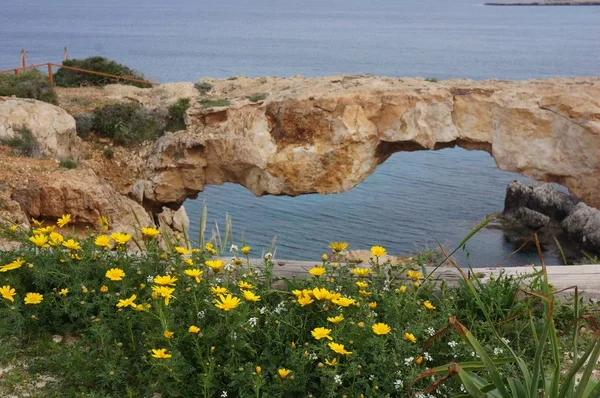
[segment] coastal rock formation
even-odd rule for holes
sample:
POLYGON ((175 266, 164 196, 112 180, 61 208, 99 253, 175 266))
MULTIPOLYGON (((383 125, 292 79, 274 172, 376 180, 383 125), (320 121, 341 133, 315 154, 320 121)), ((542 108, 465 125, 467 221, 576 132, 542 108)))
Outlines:
POLYGON ((20 135, 19 129, 26 128, 30 130, 39 150, 39 155, 52 158, 68 158, 73 156, 71 149, 72 145, 78 138, 76 134, 76 127, 74 118, 61 108, 41 101, 29 99, 8 98, 0 101, 0 140, 8 140, 20 135))

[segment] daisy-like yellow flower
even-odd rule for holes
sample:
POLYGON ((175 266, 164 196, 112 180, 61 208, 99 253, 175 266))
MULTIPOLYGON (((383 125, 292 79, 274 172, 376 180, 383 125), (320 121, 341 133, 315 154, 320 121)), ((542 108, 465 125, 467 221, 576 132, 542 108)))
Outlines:
POLYGON ((260 366, 256 366, 255 369, 255 373, 259 376, 261 375, 262 369, 260 366))
POLYGON ((142 235, 146 238, 153 238, 159 235, 160 233, 161 232, 157 229, 152 227, 144 227, 141 229, 142 235))
POLYGON ((192 325, 188 328, 188 332, 194 334, 198 334, 200 332, 200 328, 194 325, 192 325))
POLYGON ((365 324, 362 320, 361 322, 358 322, 357 325, 359 328, 364 328, 365 324))
POLYGON ((122 269, 118 268, 112 268, 107 271, 105 275, 108 278, 113 281, 118 281, 122 280, 125 276, 125 272, 122 269))
POLYGON ((253 285, 245 281, 241 281, 239 282, 238 283, 238 287, 240 287, 242 289, 253 289, 254 287, 253 285))
POLYGON ((401 293, 405 293, 407 289, 407 286, 403 285, 396 289, 397 291, 397 292, 401 293))
POLYGON ((9 228, 11 232, 16 232, 18 228, 18 225, 11 225, 13 226, 9 226, 11 227, 9 228))
POLYGON ((314 276, 319 276, 323 275, 326 271, 325 267, 313 267, 308 271, 309 273, 310 274, 314 276))
POLYGON ((194 279, 198 283, 202 282, 201 281, 200 276, 202 275, 203 271, 198 269, 186 269, 185 271, 184 269, 184 274, 194 279))
POLYGON ((167 286, 152 286, 153 296, 154 298, 160 297, 164 298, 164 302, 166 306, 168 306, 170 301, 170 299, 175 298, 172 294, 175 290, 174 288, 171 288, 167 286))
POLYGON ((33 293, 29 292, 31 293, 27 293, 24 299, 25 304, 30 305, 40 304, 43 300, 43 295, 39 293, 33 293))
POLYGON ((69 292, 69 289, 68 288, 64 288, 60 290, 58 294, 62 296, 66 296, 69 292))
POLYGON ((102 287, 101 285, 100 292, 105 293, 106 293, 110 290, 109 289, 106 285, 103 285, 102 287))
POLYGON ((246 245, 241 248, 241 252, 245 255, 248 255, 251 250, 251 247, 246 245))
POLYGON ((47 235, 54 231, 55 227, 56 226, 51 225, 46 227, 34 229, 33 231, 33 235, 35 235, 42 234, 47 235))
POLYGON ((420 365, 423 361, 423 357, 420 355, 415 359, 415 363, 418 365, 420 365))
POLYGON ((317 327, 311 331, 311 335, 316 339, 319 340, 325 338, 331 340, 333 340, 331 336, 328 335, 331 333, 331 329, 329 329, 322 327, 317 327))
POLYGON ((384 323, 377 323, 372 326, 372 330, 375 334, 380 335, 385 335, 390 333, 392 328, 388 325, 384 323))
POLYGON ((341 307, 347 307, 355 304, 355 301, 356 300, 345 297, 342 297, 332 300, 332 304, 333 303, 341 307))
POLYGON ((344 320, 344 318, 343 314, 340 314, 334 317, 328 317, 327 320, 332 323, 335 324, 337 324, 344 320))
POLYGON ((372 310, 376 309, 377 305, 377 303, 375 302, 370 302, 368 305, 371 310, 372 310))
POLYGON ((12 302, 14 302, 14 297, 16 294, 16 290, 9 285, 5 285, 1 287, 0 288, 0 294, 3 298, 8 300, 12 302))
POLYGON ((411 343, 416 343, 417 339, 416 338, 412 333, 406 332, 404 335, 403 339, 411 343))
POLYGON ((61 228, 67 225, 71 220, 71 214, 66 214, 57 220, 57 225, 61 228))
POLYGON ((350 270, 351 273, 359 277, 364 278, 368 277, 370 275, 371 271, 371 269, 369 268, 354 268, 350 270))
POLYGON ((417 281, 421 279, 422 277, 422 272, 412 271, 414 270, 410 270, 407 272, 407 276, 411 278, 413 281, 417 281))
POLYGON ((243 264, 244 263, 242 259, 238 258, 234 258, 233 260, 232 258, 232 264, 238 266, 243 264))
POLYGON ((302 295, 297 298, 298 305, 299 304, 303 307, 310 304, 314 302, 310 295, 302 295))
POLYGON ((193 260, 190 258, 183 258, 182 261, 188 266, 193 266, 194 264, 193 260))
POLYGON ((178 280, 178 279, 170 275, 160 276, 162 275, 158 275, 154 278, 153 282, 156 284, 164 286, 174 286, 176 281, 178 280))
POLYGON ((64 237, 59 233, 55 232, 51 232, 49 236, 49 244, 53 246, 56 246, 60 244, 64 241, 64 237))
POLYGON ((246 301, 253 302, 257 302, 261 300, 260 296, 256 295, 256 294, 249 290, 242 290, 242 293, 246 301))
POLYGON ((152 349, 152 356, 153 358, 164 359, 168 359, 172 357, 172 355, 167 352, 167 349, 152 349))
POLYGON ((429 300, 428 300, 423 303, 425 308, 428 310, 435 310, 436 308, 437 307, 433 306, 429 300))
POLYGON ((0 267, 0 272, 5 272, 16 269, 20 268, 25 262, 26 261, 20 258, 17 258, 17 259, 8 264, 4 265, 5 266, 0 267))
POLYGON ((215 286, 214 287, 210 287, 210 289, 208 290, 212 291, 210 292, 216 295, 226 294, 228 291, 229 290, 225 287, 215 286))
POLYGON ((100 216, 98 221, 101 229, 105 231, 106 231, 109 229, 110 225, 108 220, 107 217, 103 216, 100 216))
POLYGON ((132 237, 130 234, 124 233, 116 232, 111 234, 111 238, 119 245, 123 245, 127 244, 132 237))
POLYGON ((332 293, 328 290, 324 288, 314 288, 312 292, 313 297, 319 301, 328 300, 331 298, 332 293))
POLYGON ((111 242, 111 238, 109 236, 105 235, 99 235, 99 236, 95 238, 94 242, 96 246, 103 247, 110 249, 112 248, 110 242, 111 242))
POLYGON ((386 254, 386 250, 384 247, 380 246, 373 246, 372 248, 371 246, 371 251, 372 255, 376 257, 380 257, 386 254))
POLYGON ((137 298, 137 296, 136 295, 132 295, 132 296, 126 299, 122 299, 115 305, 119 308, 124 308, 129 306, 133 308, 136 308, 137 306, 135 302, 134 302, 137 298))
POLYGON ((278 373, 279 377, 284 381, 291 372, 291 370, 284 368, 280 368, 279 370, 278 368, 278 373))
POLYGON ((29 238, 29 242, 30 240, 36 247, 41 248, 48 248, 49 246, 48 242, 48 238, 46 235, 42 234, 38 234, 29 238))
POLYGON ((325 363, 329 366, 335 366, 337 363, 337 358, 332 359, 331 361, 327 359, 325 359, 325 363))
POLYGON ((41 227, 43 225, 43 221, 39 221, 34 218, 31 219, 31 220, 34 225, 34 226, 39 227, 41 227))
POLYGON ((368 282, 358 281, 354 283, 356 284, 356 285, 359 289, 360 290, 365 290, 368 286, 368 282))
POLYGON ((325 253, 323 253, 321 259, 321 260, 325 262, 326 261, 328 260, 328 255, 325 253))
POLYGON ((225 311, 228 311, 235 308, 240 305, 241 301, 240 299, 229 294, 225 297, 223 294, 219 294, 219 299, 215 300, 215 306, 225 311))
POLYGON ((372 294, 372 293, 365 290, 359 290, 359 294, 360 294, 365 297, 371 296, 372 294))
POLYGON ((81 247, 79 243, 72 239, 66 240, 68 241, 63 242, 63 246, 70 250, 76 251, 81 250, 81 247))
POLYGON ((343 344, 339 344, 334 342, 329 342, 328 345, 330 349, 339 354, 345 355, 349 355, 353 353, 352 352, 345 350, 345 348, 343 344))
POLYGON ((333 251, 338 253, 345 250, 348 246, 348 243, 346 242, 331 242, 329 246, 333 251))
POLYGON ((174 335, 174 332, 166 330, 163 333, 163 337, 167 339, 171 339, 174 335))
POLYGON ((209 260, 204 263, 215 272, 219 272, 225 265, 225 263, 221 260, 209 260))
POLYGON ((205 246, 205 250, 211 254, 215 255, 218 252, 214 249, 214 245, 211 243, 207 243, 205 246))

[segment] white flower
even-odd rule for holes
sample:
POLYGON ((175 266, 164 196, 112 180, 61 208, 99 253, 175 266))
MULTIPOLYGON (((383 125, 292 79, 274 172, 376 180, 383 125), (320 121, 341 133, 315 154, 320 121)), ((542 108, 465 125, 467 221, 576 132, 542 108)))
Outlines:
POLYGON ((199 311, 197 315, 199 319, 203 319, 205 316, 205 311, 203 310, 201 311, 199 311))
POLYGON ((510 342, 511 341, 505 338, 501 338, 502 342, 504 342, 507 346, 510 342))
POLYGON ((310 353, 308 359, 313 361, 317 359, 318 358, 316 354, 314 353, 310 353))
POLYGON ((264 257, 266 261, 267 260, 271 260, 273 256, 272 255, 270 252, 268 253, 266 253, 264 257))
POLYGON ((150 275, 146 277, 146 279, 148 283, 153 283, 154 277, 150 275))
POLYGON ((233 332, 231 336, 233 340, 237 340, 237 333, 235 332, 233 332))
POLYGON ((471 351, 471 356, 474 357, 477 355, 475 351, 471 351))
POLYGON ((260 313, 260 314, 264 315, 266 311, 266 307, 261 307, 259 311, 260 313))
POLYGON ((496 355, 496 356, 501 354, 503 353, 503 349, 499 348, 494 348, 494 355, 496 355))
POLYGON ((233 269, 233 265, 230 263, 228 263, 223 267, 225 271, 232 271, 233 269))
POLYGON ((423 356, 426 361, 432 361, 433 359, 429 353, 424 351, 423 356))
POLYGON ((458 344, 456 341, 450 341, 449 343, 448 341, 448 346, 449 346, 454 349, 458 344))
POLYGON ((427 330, 427 333, 431 336, 433 336, 436 332, 434 328, 433 327, 429 327, 427 330))
POLYGON ((222 398, 226 398, 228 395, 226 391, 223 391, 221 395, 222 398))
POLYGON ((238 250, 238 246, 236 245, 231 245, 230 250, 231 253, 236 253, 238 250))
POLYGON ((398 390, 403 387, 403 381, 399 379, 397 379, 394 383, 395 390, 398 390))
POLYGON ((335 375, 334 378, 334 382, 340 385, 342 384, 342 379, 341 375, 335 375))
POLYGON ((375 379, 375 376, 371 374, 369 377, 369 380, 372 381, 375 379))
POLYGON ((407 357, 409 358, 405 358, 404 361, 405 366, 410 366, 414 360, 414 357, 407 357))
POLYGON ((463 384, 460 385, 460 390, 462 393, 466 393, 467 391, 463 384))
POLYGON ((285 302, 281 301, 274 310, 274 311, 276 314, 280 314, 281 312, 286 310, 285 306, 285 302))
POLYGON ((258 319, 257 317, 251 317, 248 322, 249 323, 251 327, 255 327, 257 323, 258 319))

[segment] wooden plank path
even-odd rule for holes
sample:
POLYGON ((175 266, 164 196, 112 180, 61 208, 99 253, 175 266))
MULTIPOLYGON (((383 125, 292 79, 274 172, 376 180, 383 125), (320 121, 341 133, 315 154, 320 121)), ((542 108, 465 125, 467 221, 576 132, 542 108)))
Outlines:
MULTIPOLYGON (((548 277, 551 284, 558 290, 577 285, 581 295, 586 298, 600 299, 600 265, 572 265, 570 266, 547 266, 548 277)), ((308 276, 307 270, 320 263, 319 262, 292 260, 282 260, 274 259, 274 271, 276 275, 288 278, 303 278, 308 276)), ((530 266, 514 267, 474 268, 474 272, 483 274, 479 280, 487 281, 491 275, 497 276, 502 270, 508 275, 525 275, 541 269, 541 265, 534 268, 530 266)), ((454 267, 442 266, 435 271, 432 278, 437 281, 445 281, 451 285, 457 284, 462 277, 454 267)), ((259 259, 250 259, 253 266, 261 266, 263 261, 259 259)), ((573 289, 561 294, 563 296, 573 294, 573 289)), ((428 273, 433 271, 435 267, 425 267, 428 273)), ((466 274, 468 269, 463 269, 466 274)), ((363 267, 366 265, 358 265, 363 267)))

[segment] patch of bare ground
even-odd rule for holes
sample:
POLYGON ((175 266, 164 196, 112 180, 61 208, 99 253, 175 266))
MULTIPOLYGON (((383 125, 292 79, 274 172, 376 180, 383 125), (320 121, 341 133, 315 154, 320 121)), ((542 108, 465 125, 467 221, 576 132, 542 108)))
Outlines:
POLYGON ((59 106, 72 115, 89 112, 109 104, 131 102, 130 100, 123 98, 114 98, 106 95, 104 88, 100 87, 89 87, 67 88, 56 87, 56 93, 58 98, 59 106))

